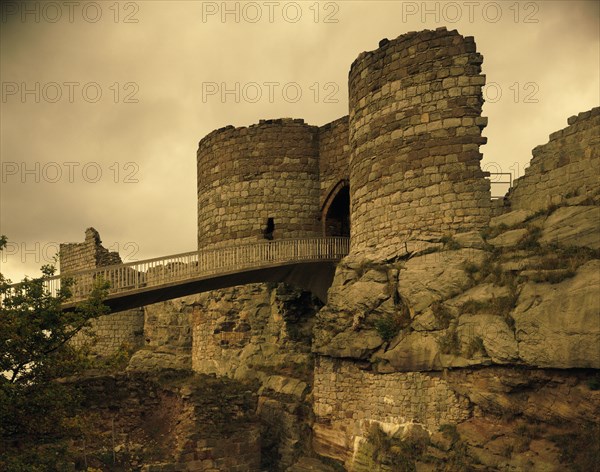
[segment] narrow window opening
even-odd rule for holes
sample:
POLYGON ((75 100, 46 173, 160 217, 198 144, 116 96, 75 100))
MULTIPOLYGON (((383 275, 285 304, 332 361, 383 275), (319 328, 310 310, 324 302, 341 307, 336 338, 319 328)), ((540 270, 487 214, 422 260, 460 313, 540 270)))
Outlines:
POLYGON ((269 217, 267 220, 266 226, 263 232, 264 234, 264 238, 268 240, 273 240, 273 234, 275 229, 274 218, 269 217))

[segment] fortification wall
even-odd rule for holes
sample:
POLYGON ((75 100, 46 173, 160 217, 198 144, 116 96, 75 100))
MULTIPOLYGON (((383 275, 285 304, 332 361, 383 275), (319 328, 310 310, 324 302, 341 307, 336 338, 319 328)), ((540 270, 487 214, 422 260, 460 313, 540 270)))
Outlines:
POLYGON ((483 102, 481 90, 486 78, 480 74, 483 57, 478 54, 473 37, 463 37, 456 32, 441 29, 405 34, 391 41, 383 40, 378 50, 361 53, 352 65, 349 76, 350 114, 350 174, 352 235, 351 252, 357 252, 368 248, 394 246, 421 233, 449 233, 483 228, 488 224, 490 213, 490 198, 489 183, 484 177, 479 164, 482 156, 478 147, 487 141, 480 134, 488 120, 480 116, 483 102))
POLYGON ((350 148, 349 144, 348 115, 319 127, 319 156, 320 178, 320 206, 322 209, 326 199, 332 190, 340 181, 349 179, 349 162, 350 148))
POLYGON ((600 192, 600 106, 569 118, 567 127, 551 134, 548 143, 535 147, 532 152, 533 156, 524 176, 516 180, 508 196, 512 210, 525 209, 535 211, 563 203, 567 198, 575 196, 592 196, 600 192))
MULTIPOLYGON (((90 333, 82 331, 75 336, 72 341, 74 345, 81 346, 88 343, 93 343, 93 352, 101 356, 109 356, 122 349, 133 350, 143 345, 144 315, 143 309, 139 308, 99 317, 91 322, 90 333)), ((111 252, 104 248, 99 233, 93 227, 85 230, 85 239, 83 243, 72 243, 60 244, 59 255, 60 269, 61 273, 90 269, 121 263, 121 258, 117 252, 111 252)), ((84 277, 79 277, 75 280, 87 283, 91 282, 91 275, 87 281, 84 277)), ((73 288, 77 291, 77 285, 73 288)))
POLYGON ((469 401, 456 394, 439 374, 412 372, 381 375, 359 369, 354 362, 346 360, 338 360, 325 357, 318 357, 315 364, 313 393, 315 418, 313 442, 316 453, 345 462, 350 460, 355 449, 356 439, 366 436, 369 423, 374 421, 392 426, 399 426, 411 423, 418 423, 429 429, 435 429, 445 423, 455 424, 470 417, 469 401))
POLYGON ((319 144, 317 127, 306 125, 303 120, 285 119, 261 120, 259 124, 240 128, 226 127, 211 133, 200 141, 197 155, 198 173, 198 248, 215 248, 246 242, 255 242, 265 239, 269 218, 273 218, 274 230, 271 236, 278 239, 317 236, 321 234, 318 221, 319 203, 319 144))
POLYGON ((62 273, 87 269, 122 263, 121 258, 117 252, 111 252, 102 246, 99 234, 94 228, 88 228, 85 232, 85 239, 83 243, 68 243, 60 244, 59 251, 59 258, 60 270, 62 273))

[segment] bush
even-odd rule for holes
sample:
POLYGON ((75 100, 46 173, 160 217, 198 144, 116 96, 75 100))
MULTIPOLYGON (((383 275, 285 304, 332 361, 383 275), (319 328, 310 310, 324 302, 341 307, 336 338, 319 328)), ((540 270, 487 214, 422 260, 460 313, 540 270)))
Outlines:
POLYGON ((434 302, 431 307, 432 311, 438 327, 442 329, 445 329, 449 327, 450 323, 453 318, 448 308, 444 306, 441 302, 434 302))
POLYGON ((394 471, 411 471, 415 470, 415 461, 422 457, 428 445, 428 441, 421 439, 410 439, 402 440, 398 438, 388 436, 380 427, 377 423, 372 423, 367 433, 367 441, 372 446, 373 450, 372 458, 375 463, 380 464, 390 465, 394 471))
POLYGON ((443 354, 451 354, 456 355, 460 354, 460 341, 457 334, 456 329, 452 328, 446 331, 446 333, 438 337, 436 341, 440 350, 443 354))
POLYGON ((408 308, 404 305, 402 305, 400 310, 393 313, 388 313, 374 321, 374 328, 382 339, 387 342, 391 341, 401 330, 409 325, 411 320, 408 308))
POLYGON ((465 353, 466 357, 471 358, 477 353, 484 355, 488 355, 484 345, 483 340, 480 336, 475 336, 470 339, 468 344, 467 344, 465 353))

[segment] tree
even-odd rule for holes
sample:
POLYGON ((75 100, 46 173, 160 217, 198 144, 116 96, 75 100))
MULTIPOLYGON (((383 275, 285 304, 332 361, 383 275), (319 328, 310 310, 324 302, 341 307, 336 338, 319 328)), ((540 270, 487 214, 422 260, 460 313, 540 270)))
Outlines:
MULTIPOLYGON (((78 373, 86 366, 86 359, 82 352, 70 342, 77 333, 90 325, 91 320, 109 312, 103 301, 107 293, 108 283, 98 280, 87 300, 70 311, 63 311, 62 305, 72 298, 73 280, 62 280, 60 289, 53 295, 47 288, 48 278, 54 276, 55 268, 51 265, 42 266, 40 278, 26 278, 15 287, 0 273, 0 470, 23 471, 68 470, 68 459, 64 454, 65 448, 59 440, 68 436, 72 428, 70 421, 77 407, 77 391, 57 379, 78 373)), ((0 236, 0 251, 5 247, 7 240, 5 236, 0 236)))

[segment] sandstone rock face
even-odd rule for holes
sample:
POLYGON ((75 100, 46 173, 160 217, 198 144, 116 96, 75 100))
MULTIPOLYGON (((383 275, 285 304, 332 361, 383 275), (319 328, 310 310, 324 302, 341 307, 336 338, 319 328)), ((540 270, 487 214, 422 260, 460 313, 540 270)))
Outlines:
POLYGON ((520 294, 517 306, 513 313, 520 358, 529 365, 540 367, 570 368, 579 367, 600 368, 600 261, 594 260, 582 266, 574 277, 557 284, 526 284, 520 294))
POLYGON ((535 213, 530 210, 523 209, 519 210, 515 210, 495 217, 490 220, 489 228, 495 228, 503 225, 507 227, 511 227, 522 223, 529 218, 535 213))
POLYGON ((116 462, 122 470, 165 471, 195 471, 225 470, 233 472, 260 472, 260 426, 256 412, 257 396, 244 385, 229 379, 218 379, 180 372, 173 377, 168 374, 131 372, 114 375, 88 376, 77 380, 76 384, 81 390, 91 408, 81 418, 85 423, 88 434, 84 461, 96 470, 111 470, 116 462), (107 435, 108 430, 116 433, 107 435))
POLYGON ((565 246, 588 247, 594 249, 600 249, 600 207, 596 206, 568 206, 559 208, 550 215, 545 221, 540 239, 540 243, 545 244, 555 244, 565 246))
POLYGON ((443 366, 440 357, 440 352, 436 337, 429 333, 420 333, 415 331, 406 335, 399 340, 395 346, 378 357, 388 362, 394 371, 410 372, 419 371, 440 370, 443 366))
POLYGON ((400 272, 398 284, 398 292, 404 301, 408 304, 412 315, 419 313, 435 301, 449 298, 460 293, 470 285, 470 280, 464 270, 464 265, 468 263, 475 264, 482 264, 486 252, 475 249, 461 249, 459 250, 434 253, 416 257, 408 260, 400 272))
POLYGON ((484 249, 485 243, 480 233, 476 231, 470 231, 472 232, 459 233, 452 235, 455 242, 464 248, 471 248, 484 249))
POLYGON ((462 345, 466 346, 478 339, 481 340, 485 354, 496 364, 505 364, 514 362, 518 360, 518 347, 514 332, 502 317, 491 314, 476 314, 472 315, 464 315, 460 317, 458 327, 458 335, 462 345))
POLYGON ((494 238, 488 241, 492 246, 502 248, 515 246, 528 234, 528 230, 524 228, 519 228, 521 229, 516 229, 505 232, 494 238))
POLYGON ((313 362, 311 351, 311 331, 315 314, 321 305, 308 293, 280 284, 253 284, 209 292, 199 296, 193 308, 192 321, 193 342, 192 351, 192 367, 197 372, 209 373, 257 383, 259 395, 257 413, 262 425, 262 465, 265 470, 282 471, 293 464, 299 457, 310 452, 309 437, 310 421, 303 416, 307 406, 313 362))

